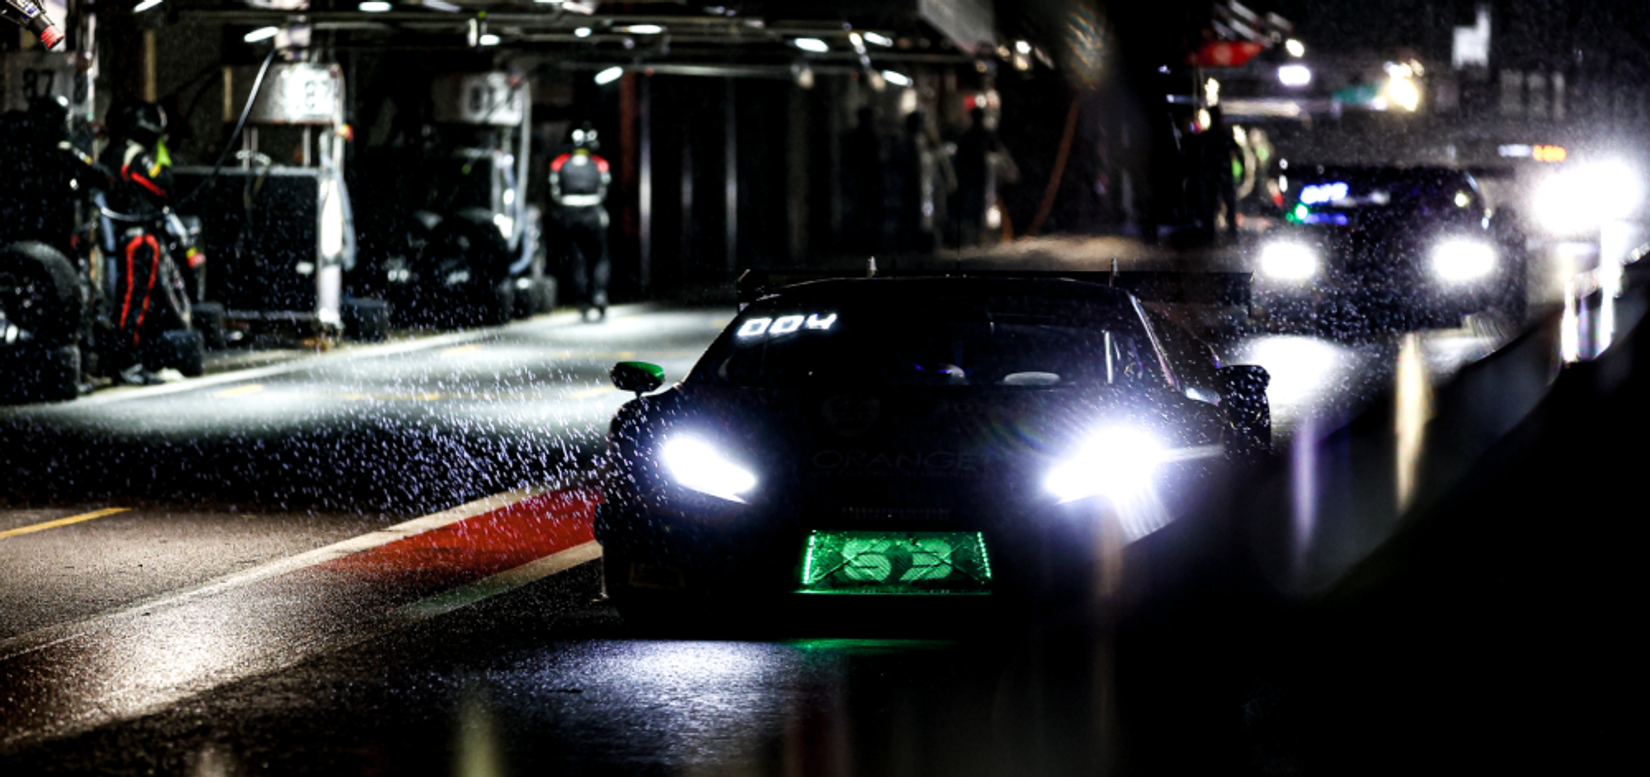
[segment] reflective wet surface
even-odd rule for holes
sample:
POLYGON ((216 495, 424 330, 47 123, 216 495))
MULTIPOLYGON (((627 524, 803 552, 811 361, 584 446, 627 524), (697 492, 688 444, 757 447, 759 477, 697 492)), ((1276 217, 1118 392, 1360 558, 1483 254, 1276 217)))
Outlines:
POLYGON ((323 359, 222 382, 102 394, 74 404, 2 410, 14 508, 0 515, 0 559, 6 559, 0 662, 6 694, 0 761, 18 773, 773 774, 1372 773, 1404 768, 1603 764, 1626 732, 1599 713, 1625 649, 1626 538, 1600 497, 1548 485, 1622 474, 1634 459, 1570 456, 1601 449, 1607 408, 1557 411, 1511 401, 1506 411, 1463 413, 1461 381, 1545 388, 1568 341, 1627 330, 1639 301, 1576 294, 1573 314, 1507 348, 1509 329, 1479 320, 1460 328, 1335 340, 1304 333, 1254 333, 1219 345, 1226 363, 1261 363, 1271 374, 1279 463, 1245 489, 1235 553, 1189 575, 1170 575, 1188 528, 1165 531, 1131 549, 1124 572, 1144 581, 1102 613, 1053 609, 1010 620, 796 621, 781 613, 741 612, 734 623, 655 633, 626 624, 600 597, 598 564, 573 508, 507 510, 534 491, 346 549, 337 546, 439 510, 513 489, 577 486, 619 395, 604 380, 613 359, 652 359, 680 377, 730 312, 638 311, 595 327, 532 322, 475 338, 323 359), (1526 415, 1563 420, 1496 442, 1526 415), (1579 507, 1593 519, 1582 532, 1548 519, 1579 507))

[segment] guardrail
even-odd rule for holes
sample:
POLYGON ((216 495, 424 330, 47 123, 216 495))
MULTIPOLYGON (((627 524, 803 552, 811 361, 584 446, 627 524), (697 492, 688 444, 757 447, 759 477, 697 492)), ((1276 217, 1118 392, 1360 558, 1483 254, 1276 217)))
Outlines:
MULTIPOLYGON (((1637 328, 1650 306, 1650 263, 1634 263, 1618 276, 1625 283, 1574 283, 1563 310, 1553 312, 1496 352, 1464 367, 1446 385, 1429 390, 1424 381, 1406 381, 1401 357, 1396 385, 1375 398, 1361 414, 1325 435, 1298 434, 1290 445, 1279 450, 1267 472, 1246 490, 1245 507, 1236 519, 1244 524, 1257 569, 1277 590, 1292 598, 1313 597, 1363 574, 1380 548, 1406 529, 1409 522, 1435 508, 1492 450, 1551 399, 1609 395, 1632 371, 1632 351, 1642 345, 1637 328)), ((1640 249, 1631 259, 1643 257, 1650 249, 1640 249)))

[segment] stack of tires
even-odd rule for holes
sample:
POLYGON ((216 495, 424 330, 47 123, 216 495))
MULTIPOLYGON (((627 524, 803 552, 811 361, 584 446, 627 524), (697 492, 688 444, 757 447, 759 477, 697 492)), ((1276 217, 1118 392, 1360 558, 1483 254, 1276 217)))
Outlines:
POLYGON ((445 218, 424 212, 418 215, 411 231, 417 237, 412 260, 403 259, 391 272, 391 308, 400 324, 456 328, 503 325, 511 320, 549 312, 555 305, 555 283, 529 261, 518 260, 494 221, 494 214, 481 208, 465 208, 445 218))
POLYGON ((78 397, 82 379, 82 341, 87 329, 88 291, 70 262, 54 249, 39 242, 22 242, 0 247, 0 377, 0 397, 9 402, 60 401, 78 397))
MULTIPOLYGON (((98 316, 93 291, 85 275, 57 250, 40 242, 24 241, 0 247, 0 402, 64 401, 78 397, 89 376, 103 374, 118 378, 124 369, 138 365, 153 374, 169 368, 188 378, 204 373, 205 338, 192 324, 191 309, 173 264, 163 258, 151 264, 161 273, 151 284, 132 279, 134 288, 143 287, 154 293, 139 306, 125 312, 132 321, 115 322, 98 316)), ((104 295, 120 291, 111 287, 104 295)))

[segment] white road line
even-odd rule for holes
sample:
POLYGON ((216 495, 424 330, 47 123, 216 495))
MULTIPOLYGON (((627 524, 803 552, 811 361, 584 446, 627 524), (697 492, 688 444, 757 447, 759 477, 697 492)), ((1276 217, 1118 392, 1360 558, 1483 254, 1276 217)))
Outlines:
POLYGON ((378 547, 504 507, 553 490, 549 488, 527 488, 491 496, 374 532, 225 576, 182 591, 166 593, 75 621, 50 626, 0 641, 0 662, 97 629, 101 624, 160 608, 167 608, 378 547))
POLYGON ((421 620, 441 615, 497 595, 601 557, 601 546, 593 540, 562 551, 471 584, 432 596, 397 609, 395 615, 411 620, 421 620))

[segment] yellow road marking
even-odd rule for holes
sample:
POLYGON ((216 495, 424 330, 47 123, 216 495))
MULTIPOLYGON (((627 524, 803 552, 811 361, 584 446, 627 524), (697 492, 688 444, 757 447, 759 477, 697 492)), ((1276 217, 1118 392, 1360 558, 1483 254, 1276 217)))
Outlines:
POLYGON ((610 386, 598 386, 600 387, 589 388, 573 392, 568 396, 574 400, 582 400, 600 396, 618 391, 617 388, 610 386))
POLYGON ((81 522, 88 521, 114 514, 128 511, 132 508, 120 507, 112 507, 77 515, 17 528, 0 532, 0 539, 50 529, 81 522))
POLYGON ((245 396, 263 391, 265 387, 263 384, 258 384, 254 383, 234 387, 214 392, 213 396, 221 398, 231 398, 245 396))
POLYGON ((466 344, 443 349, 438 352, 442 357, 452 357, 476 352, 481 350, 482 346, 478 344, 466 344))

